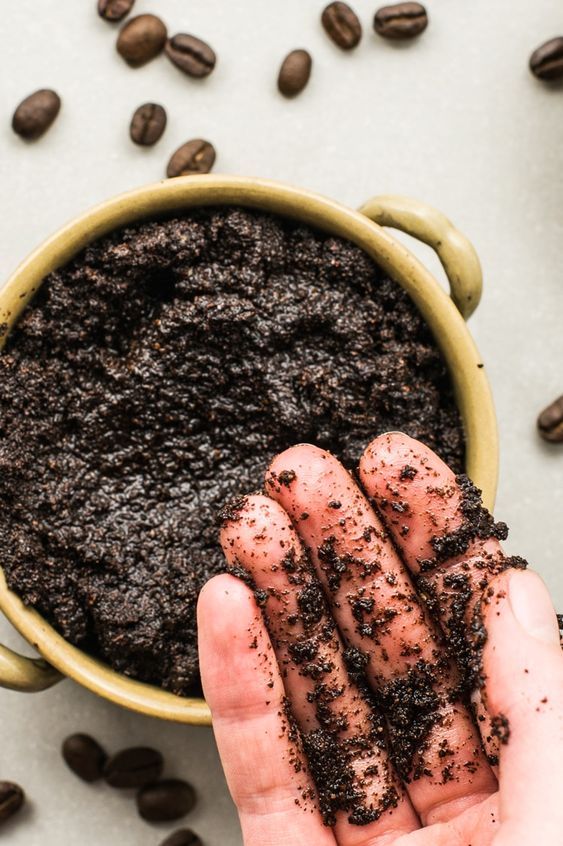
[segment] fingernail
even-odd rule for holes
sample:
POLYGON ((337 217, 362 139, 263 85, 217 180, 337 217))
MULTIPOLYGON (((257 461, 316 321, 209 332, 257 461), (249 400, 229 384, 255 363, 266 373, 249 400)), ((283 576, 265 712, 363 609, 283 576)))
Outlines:
POLYGON ((556 616, 549 593, 542 579, 536 573, 529 571, 515 572, 511 575, 509 582, 509 598, 512 610, 517 620, 529 635, 545 643, 559 645, 560 641, 559 630, 556 616))

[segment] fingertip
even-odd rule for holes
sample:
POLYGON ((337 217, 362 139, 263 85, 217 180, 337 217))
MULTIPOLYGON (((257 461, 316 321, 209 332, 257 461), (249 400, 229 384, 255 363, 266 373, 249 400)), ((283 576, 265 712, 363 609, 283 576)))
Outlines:
POLYGON ((289 488, 298 476, 304 474, 309 478, 325 470, 327 460, 334 459, 331 453, 312 444, 302 443, 288 448, 274 457, 267 470, 265 475, 266 489, 275 493, 281 486, 289 488))
POLYGON ((232 566, 240 566, 252 573, 266 561, 275 562, 289 545, 297 543, 289 517, 280 504, 266 495, 257 494, 246 497, 235 518, 224 523, 220 535, 221 544, 228 563, 232 566))
POLYGON ((360 476, 367 479, 380 474, 387 479, 397 470, 399 474, 406 465, 412 467, 418 471, 425 469, 427 473, 451 472, 447 467, 430 448, 406 434, 401 432, 389 432, 381 435, 372 440, 361 456, 359 466, 360 476))

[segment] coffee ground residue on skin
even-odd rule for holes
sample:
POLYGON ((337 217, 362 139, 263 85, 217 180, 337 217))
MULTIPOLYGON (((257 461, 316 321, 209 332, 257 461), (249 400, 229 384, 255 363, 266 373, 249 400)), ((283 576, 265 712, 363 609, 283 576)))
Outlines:
POLYGON ((263 470, 273 455, 296 442, 309 441, 334 452, 351 469, 367 444, 378 433, 400 429, 425 442, 460 472, 464 455, 462 429, 446 368, 429 331, 406 293, 353 244, 262 213, 233 209, 205 209, 172 220, 137 224, 100 239, 65 267, 50 275, 13 331, 0 358, 0 540, 3 564, 10 587, 45 616, 67 640, 130 676, 186 695, 198 687, 195 602, 205 580, 225 567, 217 538, 217 512, 226 499, 261 486, 263 470))
POLYGON ((503 714, 498 714, 491 719, 491 732, 492 736, 498 738, 501 744, 504 745, 508 744, 510 736, 510 727, 508 718, 503 714))
POLYGON ((455 480, 461 492, 461 499, 459 510, 462 520, 460 526, 453 531, 434 536, 431 540, 431 545, 435 553, 435 558, 419 561, 420 572, 423 573, 434 568, 438 564, 443 563, 466 552, 473 541, 477 539, 485 540, 493 538, 503 541, 508 537, 508 528, 504 522, 495 522, 493 517, 487 509, 483 506, 481 497, 482 493, 465 474, 458 474, 455 480))
MULTIPOLYGON (((352 672, 346 684, 335 684, 333 656, 338 653, 333 651, 338 644, 334 639, 336 626, 309 555, 290 549, 276 568, 282 568, 297 597, 297 612, 288 614, 283 601, 283 594, 272 588, 258 588, 251 574, 239 562, 229 568, 229 572, 244 580, 252 589, 275 648, 280 649, 280 639, 287 644, 287 657, 279 663, 282 678, 287 678, 289 673, 297 673, 309 682, 306 696, 318 724, 316 728, 301 732, 294 718, 290 701, 286 697, 280 716, 289 727, 290 755, 296 772, 300 772, 307 766, 316 787, 316 804, 326 826, 334 825, 338 814, 343 811, 352 825, 365 825, 379 818, 384 811, 397 805, 400 797, 400 784, 390 770, 370 771, 369 760, 370 750, 386 747, 386 727, 373 695, 367 685, 362 671, 365 666, 357 650, 348 650, 345 657, 350 666, 355 665, 358 669, 357 675, 352 672), (349 731, 355 715, 347 711, 342 698, 349 686, 355 686, 357 695, 366 701, 369 716, 361 732, 349 731), (371 788, 374 777, 381 781, 381 787, 375 796, 371 788), (272 626, 271 614, 276 622, 272 626)), ((229 514, 235 512, 235 522, 242 506, 239 502, 225 511, 225 522, 230 522, 229 514)))

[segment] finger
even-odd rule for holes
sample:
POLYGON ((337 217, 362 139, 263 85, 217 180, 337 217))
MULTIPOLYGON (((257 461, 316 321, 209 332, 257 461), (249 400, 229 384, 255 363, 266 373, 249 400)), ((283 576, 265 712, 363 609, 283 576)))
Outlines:
POLYGON ((208 582, 201 591, 198 604, 198 635, 201 673, 204 693, 212 713, 214 732, 230 791, 239 813, 245 845, 270 844, 293 846, 298 842, 335 846, 334 835, 322 823, 312 801, 313 785, 308 772, 302 766, 302 750, 284 714, 284 689, 267 632, 251 592, 243 583, 229 575, 220 575, 208 582))
POLYGON ((563 754, 563 657, 559 643, 559 632, 555 613, 545 585, 536 573, 512 571, 496 578, 488 603, 484 608, 484 621, 488 636, 483 655, 487 704, 495 717, 496 729, 501 739, 500 774, 501 815, 507 828, 507 843, 511 831, 515 831, 514 841, 552 846, 560 843, 563 829, 563 804, 561 800, 561 765, 563 754))
POLYGON ((459 802, 470 804, 496 788, 495 781, 482 753, 479 738, 468 712, 458 700, 456 689, 460 679, 446 653, 437 630, 433 626, 393 545, 388 541, 382 523, 340 463, 331 454, 307 444, 291 448, 274 459, 266 478, 267 492, 279 502, 291 516, 312 557, 344 639, 367 657, 366 676, 379 697, 388 720, 395 761, 401 775, 410 782, 407 790, 416 809, 426 823, 459 812, 459 802))
MULTIPOLYGON (((478 687, 479 664, 474 660, 480 631, 475 614, 482 595, 492 578, 509 567, 522 565, 521 559, 505 558, 498 539, 506 537, 506 525, 494 523, 490 514, 481 506, 480 493, 466 477, 458 476, 427 447, 402 433, 390 433, 377 438, 368 446, 360 461, 359 474, 364 489, 382 514, 386 525, 406 565, 416 579, 417 588, 435 620, 439 623, 458 665, 466 694, 478 687)), ((491 763, 497 760, 498 744, 490 731, 490 723, 478 693, 472 696, 481 733, 491 763)))
POLYGON ((228 563, 251 578, 256 590, 255 594, 264 613, 287 695, 301 732, 311 771, 316 781, 320 807, 325 821, 334 826, 339 844, 352 844, 379 836, 391 827, 395 830, 410 831, 418 827, 418 821, 390 764, 384 742, 383 722, 362 690, 350 680, 346 666, 344 650, 315 574, 287 515, 279 505, 265 496, 256 495, 241 500, 229 510, 221 532, 221 541, 228 563), (348 822, 367 824, 361 833, 348 822))

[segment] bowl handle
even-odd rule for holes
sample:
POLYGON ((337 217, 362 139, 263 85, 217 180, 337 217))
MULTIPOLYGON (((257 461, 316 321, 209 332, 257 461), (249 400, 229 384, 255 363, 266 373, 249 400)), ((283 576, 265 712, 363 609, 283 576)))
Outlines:
POLYGON ((52 686, 63 678, 61 674, 42 659, 33 659, 25 657, 0 644, 0 687, 23 692, 39 692, 52 686))
POLYGON ((474 247, 469 241, 442 213, 430 206, 416 200, 398 195, 382 195, 371 199, 358 210, 380 225, 400 230, 418 239, 434 249, 442 264, 450 284, 451 297, 464 319, 469 318, 479 303, 482 292, 482 272, 480 262, 474 247))

